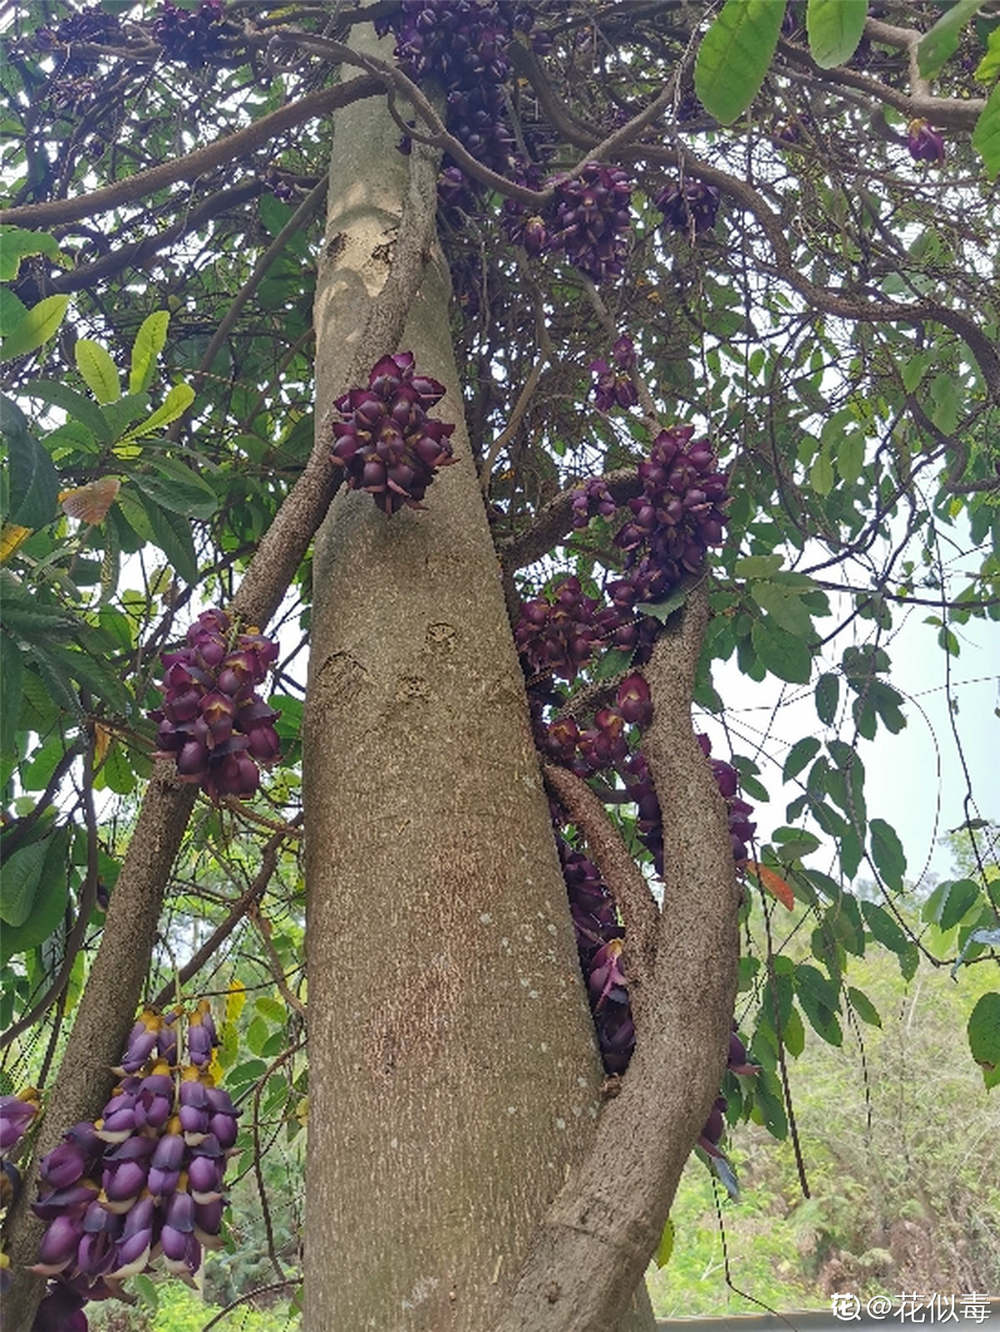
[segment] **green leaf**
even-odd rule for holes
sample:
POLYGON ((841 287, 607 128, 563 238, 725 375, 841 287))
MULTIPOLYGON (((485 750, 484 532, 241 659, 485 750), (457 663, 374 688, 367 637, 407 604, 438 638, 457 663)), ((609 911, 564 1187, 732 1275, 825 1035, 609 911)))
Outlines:
POLYGON ((6 862, 0 882, 0 920, 12 927, 21 927, 30 916, 48 849, 48 838, 19 848, 6 862))
POLYGON ((985 107, 978 117, 971 139, 972 145, 983 159, 988 178, 993 179, 1000 171, 1000 82, 993 89, 985 107))
POLYGON ((58 927, 64 914, 68 895, 68 883, 66 860, 68 845, 68 830, 64 827, 55 830, 46 840, 47 849, 30 917, 20 927, 9 927, 0 932, 0 966, 12 956, 26 952, 44 942, 58 927))
POLYGON ((5 755, 15 750, 17 729, 21 711, 21 692, 24 669, 22 654, 16 642, 7 633, 0 633, 0 702, 0 753, 5 755))
POLYGON ((906 867, 906 858, 900 840, 894 829, 886 822, 879 818, 873 818, 870 822, 870 844, 871 854, 877 868, 888 885, 897 891, 901 891, 903 887, 903 878, 906 867))
POLYGON ((862 35, 867 14, 867 0, 807 0, 806 25, 811 56, 820 68, 827 69, 846 63, 855 52, 862 35))
POLYGON ((93 340, 80 337, 75 344, 74 353, 77 367, 86 384, 100 404, 115 403, 122 395, 118 373, 113 360, 105 348, 93 340))
POLYGON ((189 522, 178 514, 162 508, 146 496, 141 496, 141 503, 149 522, 153 541, 164 553, 180 577, 190 585, 198 582, 198 568, 192 533, 189 522))
POLYGON ((810 484, 817 494, 824 496, 832 491, 835 479, 833 464, 829 455, 824 448, 817 456, 810 470, 810 484))
POLYGON ((819 740, 811 736, 807 736, 795 743, 786 758, 782 772, 783 781, 788 781, 798 775, 817 753, 820 747, 819 740))
POLYGON ((187 465, 174 458, 162 457, 151 461, 152 471, 136 474, 133 479, 138 487, 148 496, 162 507, 191 518, 209 519, 214 515, 219 505, 218 497, 213 489, 187 465))
POLYGON ((947 884, 947 892, 943 898, 937 922, 942 930, 947 930, 957 925, 980 900, 980 890, 978 884, 968 878, 947 884))
POLYGON ((160 310, 152 313, 144 320, 138 331, 131 352, 131 364, 129 382, 129 392, 133 394, 141 393, 148 387, 153 375, 157 358, 165 345, 170 316, 168 311, 160 310))
POLYGON ((22 258, 35 255, 44 254, 54 259, 59 259, 60 253, 57 240, 51 235, 10 226, 0 226, 0 282, 9 282, 17 278, 22 258))
POLYGON ((0 361, 8 360, 35 350, 55 334, 63 320, 70 301, 69 295, 52 295, 41 300, 8 332, 0 348, 0 361))
POLYGON ((844 481, 848 484, 854 484, 859 478, 862 472, 864 464, 865 442, 863 435, 856 433, 846 434, 840 441, 837 447, 836 454, 837 469, 844 481))
POLYGON ((749 580, 771 578, 781 570, 784 558, 780 555, 745 557, 735 562, 734 569, 735 576, 749 580))
POLYGON ((657 619, 661 624, 666 624, 669 617, 684 605, 690 595, 692 588, 689 584, 676 589, 664 600, 654 603, 640 603, 636 605, 636 610, 657 619))
POLYGON ((39 399, 46 403, 62 408, 72 418, 84 425, 96 438, 106 443, 112 442, 112 432, 104 415, 90 399, 59 381, 43 379, 30 381, 22 391, 26 397, 39 399))
POLYGON ((159 1298, 156 1284, 145 1274, 140 1274, 132 1278, 132 1285, 139 1297, 142 1304, 155 1313, 159 1304, 159 1298))
POLYGON ((269 1024, 263 1017, 258 1016, 253 1019, 246 1033, 245 1043, 252 1054, 260 1055, 271 1031, 269 1024))
POLYGON ((853 986, 847 986, 847 997, 857 1017, 865 1023, 878 1027, 882 1026, 880 1015, 868 997, 860 990, 853 986))
POLYGON ((796 995, 802 1008, 814 1029, 828 1043, 838 1046, 842 1044, 843 1036, 837 1014, 839 1002, 838 987, 829 980, 815 967, 803 963, 796 967, 795 976, 796 995))
POLYGON ((860 906, 862 916, 869 931, 877 941, 894 953, 901 955, 906 952, 911 942, 893 917, 875 902, 861 901, 860 906))
POLYGON ((726 0, 724 6, 701 42, 695 64, 695 92, 707 111, 723 124, 731 124, 747 109, 761 88, 776 48, 786 0, 726 0))
POLYGON ((262 1015, 273 1023, 277 1023, 284 1026, 287 1020, 288 1012, 284 1004, 271 996, 260 996, 255 1001, 255 1007, 262 1015))
POLYGON ((823 673, 817 682, 815 693, 815 705, 820 721, 827 725, 832 725, 835 719, 839 700, 839 677, 832 673, 823 673))
POLYGON ((1000 1082, 1000 992, 988 992, 979 998, 969 1019, 967 1029, 970 1048, 974 1060, 982 1066, 987 1088, 1000 1082))
POLYGON ((770 673, 787 682, 805 684, 811 679, 812 655, 808 647, 803 641, 769 621, 754 621, 751 631, 752 645, 759 659, 770 673))
POLYGON ((125 444, 142 436, 153 433, 182 416, 194 400, 195 396, 194 390, 184 382, 172 385, 162 405, 147 418, 122 436, 120 443, 125 444))
POLYGON ((779 626, 796 637, 806 639, 811 637, 813 630, 812 621, 808 610, 798 594, 779 584, 765 581, 759 581, 749 584, 749 589, 754 600, 773 617, 779 626))
POLYGON ((989 33, 986 53, 974 72, 974 78, 981 82, 992 83, 1000 73, 1000 27, 996 27, 989 33))
POLYGON ((611 649, 602 655, 597 662, 593 672, 594 681, 613 679, 628 670, 633 654, 631 650, 611 649))
POLYGON ((929 78, 934 76, 958 47, 961 31, 980 7, 982 0, 958 0, 937 21, 922 38, 917 49, 919 69, 922 76, 929 78))
POLYGON ((668 1216, 658 1245, 653 1260, 659 1270, 668 1264, 673 1251, 675 1235, 674 1225, 670 1217, 668 1216))
POLYGON ((940 373, 931 381, 930 396, 934 406, 931 416, 933 422, 943 433, 950 433, 957 427, 963 400, 961 383, 953 373, 940 373))
POLYGON ((59 478, 48 453, 28 431, 26 418, 15 405, 5 398, 0 401, 2 429, 8 445, 9 485, 9 508, 5 521, 34 530, 46 525, 55 518, 59 492, 61 487, 59 478))

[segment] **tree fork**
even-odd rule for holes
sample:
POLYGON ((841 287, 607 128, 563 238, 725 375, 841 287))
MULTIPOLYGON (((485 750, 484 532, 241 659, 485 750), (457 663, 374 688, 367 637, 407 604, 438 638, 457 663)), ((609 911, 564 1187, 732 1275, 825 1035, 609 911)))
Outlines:
MULTIPOLYGON (((306 1328, 391 1328, 396 1332, 482 1332, 501 1311, 537 1220, 592 1137, 602 1080, 543 788, 531 736, 523 683, 504 606, 499 570, 464 423, 449 330, 447 269, 436 251, 412 308, 402 344, 448 390, 438 414, 456 422, 455 461, 435 482, 423 513, 382 514, 367 494, 341 492, 316 540, 310 673, 304 731, 310 1092, 307 1172, 306 1328)), ((403 241, 398 209, 406 171, 391 117, 346 109, 335 121, 328 231, 332 237, 358 226, 336 269, 321 272, 316 304, 318 420, 323 417, 350 346, 352 322, 380 288, 384 248, 403 241)), ((643 1289, 624 1328, 651 1328, 651 1311, 643 1289)), ((417 143, 410 163, 429 150, 417 143)))
POLYGON ((537 1233, 509 1307, 494 1326, 494 1332, 602 1332, 620 1316, 659 1239, 684 1166, 721 1084, 738 974, 737 889, 725 811, 710 768, 695 737, 690 715, 695 673, 707 619, 706 591, 696 586, 680 616, 660 636, 645 674, 652 692, 655 713, 642 741, 660 796, 663 818, 665 885, 655 969, 644 998, 644 1025, 619 1095, 604 1107, 593 1149, 554 1202, 537 1233))

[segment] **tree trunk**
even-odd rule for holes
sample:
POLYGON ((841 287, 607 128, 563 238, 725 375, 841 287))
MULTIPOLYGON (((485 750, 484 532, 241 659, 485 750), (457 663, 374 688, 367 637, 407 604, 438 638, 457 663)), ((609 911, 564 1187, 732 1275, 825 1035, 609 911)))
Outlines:
MULTIPOLYGON (((447 271, 435 246, 401 344, 448 391, 436 414, 458 423, 453 439, 457 463, 438 474, 423 511, 384 516, 367 494, 340 493, 316 541, 309 686, 304 730, 310 1072, 305 1328, 484 1332, 502 1309, 538 1219, 592 1139, 601 1075, 496 560, 462 416, 462 400, 450 344, 447 271)), ((318 421, 343 377, 356 330, 380 285, 414 165, 397 152, 398 130, 384 109, 370 104, 346 109, 335 121, 329 223, 316 304, 318 421)))

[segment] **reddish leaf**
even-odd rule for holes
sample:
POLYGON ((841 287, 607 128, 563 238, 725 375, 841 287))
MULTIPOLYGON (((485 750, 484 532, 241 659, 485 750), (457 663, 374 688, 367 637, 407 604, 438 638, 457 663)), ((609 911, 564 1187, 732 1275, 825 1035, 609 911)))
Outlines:
POLYGON ((793 890, 785 880, 773 869, 754 861, 746 861, 746 868, 752 872, 762 887, 766 889, 789 910, 793 910, 795 906, 795 900, 793 890))
POLYGON ((105 476, 78 488, 61 492, 59 499, 64 512, 71 517, 92 525, 102 522, 116 498, 122 482, 117 477, 105 476))

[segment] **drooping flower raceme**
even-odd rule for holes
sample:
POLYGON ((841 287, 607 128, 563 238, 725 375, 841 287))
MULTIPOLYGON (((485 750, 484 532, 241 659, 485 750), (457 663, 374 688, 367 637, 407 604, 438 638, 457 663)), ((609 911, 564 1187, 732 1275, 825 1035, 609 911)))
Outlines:
POLYGON ((40 1195, 33 1209, 46 1224, 35 1272, 57 1279, 48 1297, 54 1315, 64 1309, 74 1313, 84 1302, 119 1294, 122 1280, 146 1270, 161 1253, 166 1270, 190 1278, 200 1268, 203 1247, 218 1247, 225 1196, 223 1174, 237 1137, 237 1112, 226 1090, 217 1086, 208 1066, 217 1039, 208 1001, 202 1000, 189 1013, 180 1008, 164 1015, 147 1007, 132 1028, 118 1071, 122 1075, 97 1122, 75 1124, 40 1164, 40 1195), (180 1029, 186 1024, 187 1063, 179 1064, 180 1029))
POLYGON ((251 628, 240 633, 223 610, 211 609, 202 613, 187 632, 185 648, 160 656, 165 669, 163 706, 148 715, 158 723, 157 738, 159 753, 174 755, 180 780, 199 783, 212 800, 228 795, 248 797, 259 788, 259 765, 271 765, 280 755, 280 745, 273 723, 280 715, 255 692, 278 655, 278 645, 251 628))

